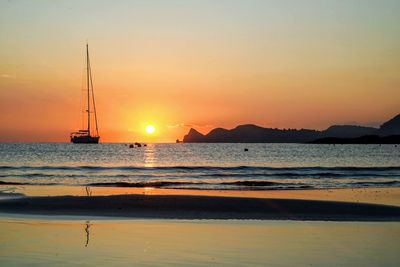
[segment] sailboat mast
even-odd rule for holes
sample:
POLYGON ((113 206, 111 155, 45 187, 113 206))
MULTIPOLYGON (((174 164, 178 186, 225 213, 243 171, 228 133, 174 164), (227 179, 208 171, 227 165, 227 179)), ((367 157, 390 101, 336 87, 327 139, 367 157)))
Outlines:
POLYGON ((96 136, 98 136, 99 135, 98 130, 98 126, 97 117, 96 108, 94 92, 93 87, 93 82, 91 69, 91 65, 90 58, 88 62, 89 66, 89 70, 90 86, 92 97, 93 110, 95 122, 96 136))
POLYGON ((88 130, 88 135, 90 135, 90 89, 89 82, 90 84, 89 69, 90 65, 89 64, 89 58, 88 43, 86 44, 87 64, 87 105, 88 121, 87 132, 88 130))

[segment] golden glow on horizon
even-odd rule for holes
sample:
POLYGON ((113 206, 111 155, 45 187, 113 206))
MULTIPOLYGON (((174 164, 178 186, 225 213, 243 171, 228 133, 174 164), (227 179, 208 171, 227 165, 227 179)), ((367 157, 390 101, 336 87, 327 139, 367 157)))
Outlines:
POLYGON ((153 134, 155 131, 156 130, 154 126, 152 125, 147 125, 145 129, 148 134, 153 134))

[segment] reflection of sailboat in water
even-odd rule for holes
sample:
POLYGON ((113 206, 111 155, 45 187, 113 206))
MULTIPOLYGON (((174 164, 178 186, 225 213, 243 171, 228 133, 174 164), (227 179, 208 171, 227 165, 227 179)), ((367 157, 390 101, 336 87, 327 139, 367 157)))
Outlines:
POLYGON ((86 233, 86 240, 85 247, 87 247, 89 243, 90 238, 90 234, 89 230, 91 225, 90 222, 91 221, 86 221, 85 231, 86 233))
POLYGON ((87 102, 85 112, 87 112, 87 129, 82 129, 76 132, 71 133, 70 138, 72 143, 98 143, 100 137, 98 133, 98 129, 96 109, 94 94, 93 89, 93 85, 91 69, 90 61, 89 57, 88 44, 86 44, 86 58, 87 72, 86 76, 87 80, 87 102), (91 123, 91 113, 95 114, 94 115, 95 128, 95 132, 92 134, 91 123), (91 101, 92 103, 92 110, 91 110, 91 101))

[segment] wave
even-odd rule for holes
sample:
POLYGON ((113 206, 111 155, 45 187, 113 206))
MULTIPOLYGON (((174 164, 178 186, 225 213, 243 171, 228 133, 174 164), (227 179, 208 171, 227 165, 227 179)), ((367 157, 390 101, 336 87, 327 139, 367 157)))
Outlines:
POLYGON ((369 181, 365 182, 355 182, 349 183, 353 185, 364 186, 371 186, 375 185, 379 186, 392 185, 400 185, 400 181, 369 181))
MULTIPOLYGON (((394 186, 400 186, 400 181, 373 181, 353 182, 337 185, 330 184, 322 185, 315 185, 303 183, 279 182, 265 181, 255 180, 257 181, 241 180, 242 181, 224 182, 203 182, 169 181, 130 182, 101 182, 78 184, 73 185, 80 186, 107 187, 147 188, 146 187, 156 188, 177 189, 191 189, 200 190, 204 189, 211 190, 284 190, 307 189, 318 189, 341 188, 377 187, 394 186)), ((66 185, 62 183, 48 183, 26 182, 0 181, 0 185, 12 185, 17 186, 30 185, 41 186, 66 185)))
POLYGON ((114 182, 94 183, 85 184, 88 186, 95 186, 124 187, 137 187, 141 188, 148 187, 155 187, 159 188, 166 187, 184 185, 203 185, 207 183, 200 183, 180 182, 161 181, 159 182, 137 182, 133 183, 127 182, 114 182))
POLYGON ((13 182, 14 181, 6 182, 8 181, 0 181, 0 185, 22 185, 31 184, 29 183, 13 182))
POLYGON ((171 170, 191 171, 239 171, 243 170, 252 171, 323 171, 327 172, 332 171, 400 171, 400 166, 372 167, 341 166, 333 167, 324 167, 320 166, 310 167, 275 167, 253 166, 164 166, 152 167, 130 166, 100 166, 85 165, 81 166, 0 166, 0 170, 92 170, 99 171, 118 170, 127 171, 131 170, 150 171, 173 171, 171 170))
MULTIPOLYGON (((137 182, 133 183, 127 182, 115 182, 93 183, 86 184, 86 186, 113 187, 122 187, 143 188, 148 187, 159 188, 182 189, 245 189, 243 188, 250 189, 254 187, 262 187, 266 189, 290 189, 311 188, 311 186, 303 184, 280 183, 276 182, 262 181, 245 181, 223 182, 218 183, 196 182, 181 182, 159 181, 154 182, 137 182)), ((258 188, 261 190, 263 188, 258 188)))
POLYGON ((134 183, 126 182, 116 182, 94 183, 85 184, 85 186, 106 187, 120 187, 143 188, 147 187, 158 188, 181 189, 193 189, 197 190, 202 189, 231 190, 245 189, 246 190, 283 190, 306 189, 318 189, 341 188, 375 187, 382 187, 394 185, 399 187, 400 182, 396 181, 387 181, 377 182, 373 181, 369 182, 363 182, 344 184, 340 186, 319 186, 302 183, 284 183, 265 181, 244 181, 224 182, 216 183, 182 182, 158 181, 156 182, 138 182, 134 183))
POLYGON ((36 183, 26 182, 22 182, 6 181, 0 181, 0 185, 61 185, 58 183, 40 183, 34 182, 36 183))
POLYGON ((224 182, 218 183, 196 182, 181 182, 161 181, 157 181, 155 182, 139 182, 135 183, 123 182, 113 182, 95 183, 86 184, 89 186, 104 186, 127 187, 168 187, 172 186, 191 185, 196 185, 200 186, 209 185, 207 186, 216 185, 225 185, 248 186, 265 186, 280 185, 284 185, 284 183, 271 182, 267 181, 246 181, 224 182))
POLYGON ((257 166, 167 166, 151 167, 129 166, 83 166, 0 166, 0 185, 60 185, 64 184, 71 185, 96 186, 125 187, 183 188, 188 189, 235 189, 258 190, 291 189, 361 187, 376 186, 400 186, 400 166, 372 167, 341 166, 331 167, 279 167, 257 166))
POLYGON ((224 179, 228 178, 237 179, 244 179, 251 178, 256 179, 281 178, 294 179, 311 178, 309 179, 320 178, 338 179, 345 178, 400 178, 400 167, 395 166, 383 167, 270 167, 248 166, 219 167, 211 166, 172 166, 150 167, 120 166, 0 166, 0 178, 35 178, 62 179, 66 178, 89 179, 138 179, 167 178, 174 179, 178 178, 197 179, 224 179))

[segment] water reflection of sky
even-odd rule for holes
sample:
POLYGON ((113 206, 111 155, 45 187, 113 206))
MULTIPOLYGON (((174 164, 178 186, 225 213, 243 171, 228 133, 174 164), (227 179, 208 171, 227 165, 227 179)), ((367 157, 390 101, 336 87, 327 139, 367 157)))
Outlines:
POLYGON ((88 222, 75 220, 54 220, 22 218, 16 219, 3 217, 0 221, 0 262, 1 266, 57 266, 61 264, 71 266, 135 266, 139 265, 156 266, 185 266, 189 265, 204 266, 268 266, 399 266, 398 247, 398 238, 400 227, 399 223, 368 223, 310 222, 270 221, 228 221, 212 220, 190 221, 168 220, 101 220, 88 222), (93 234, 93 224, 96 230, 93 234))

